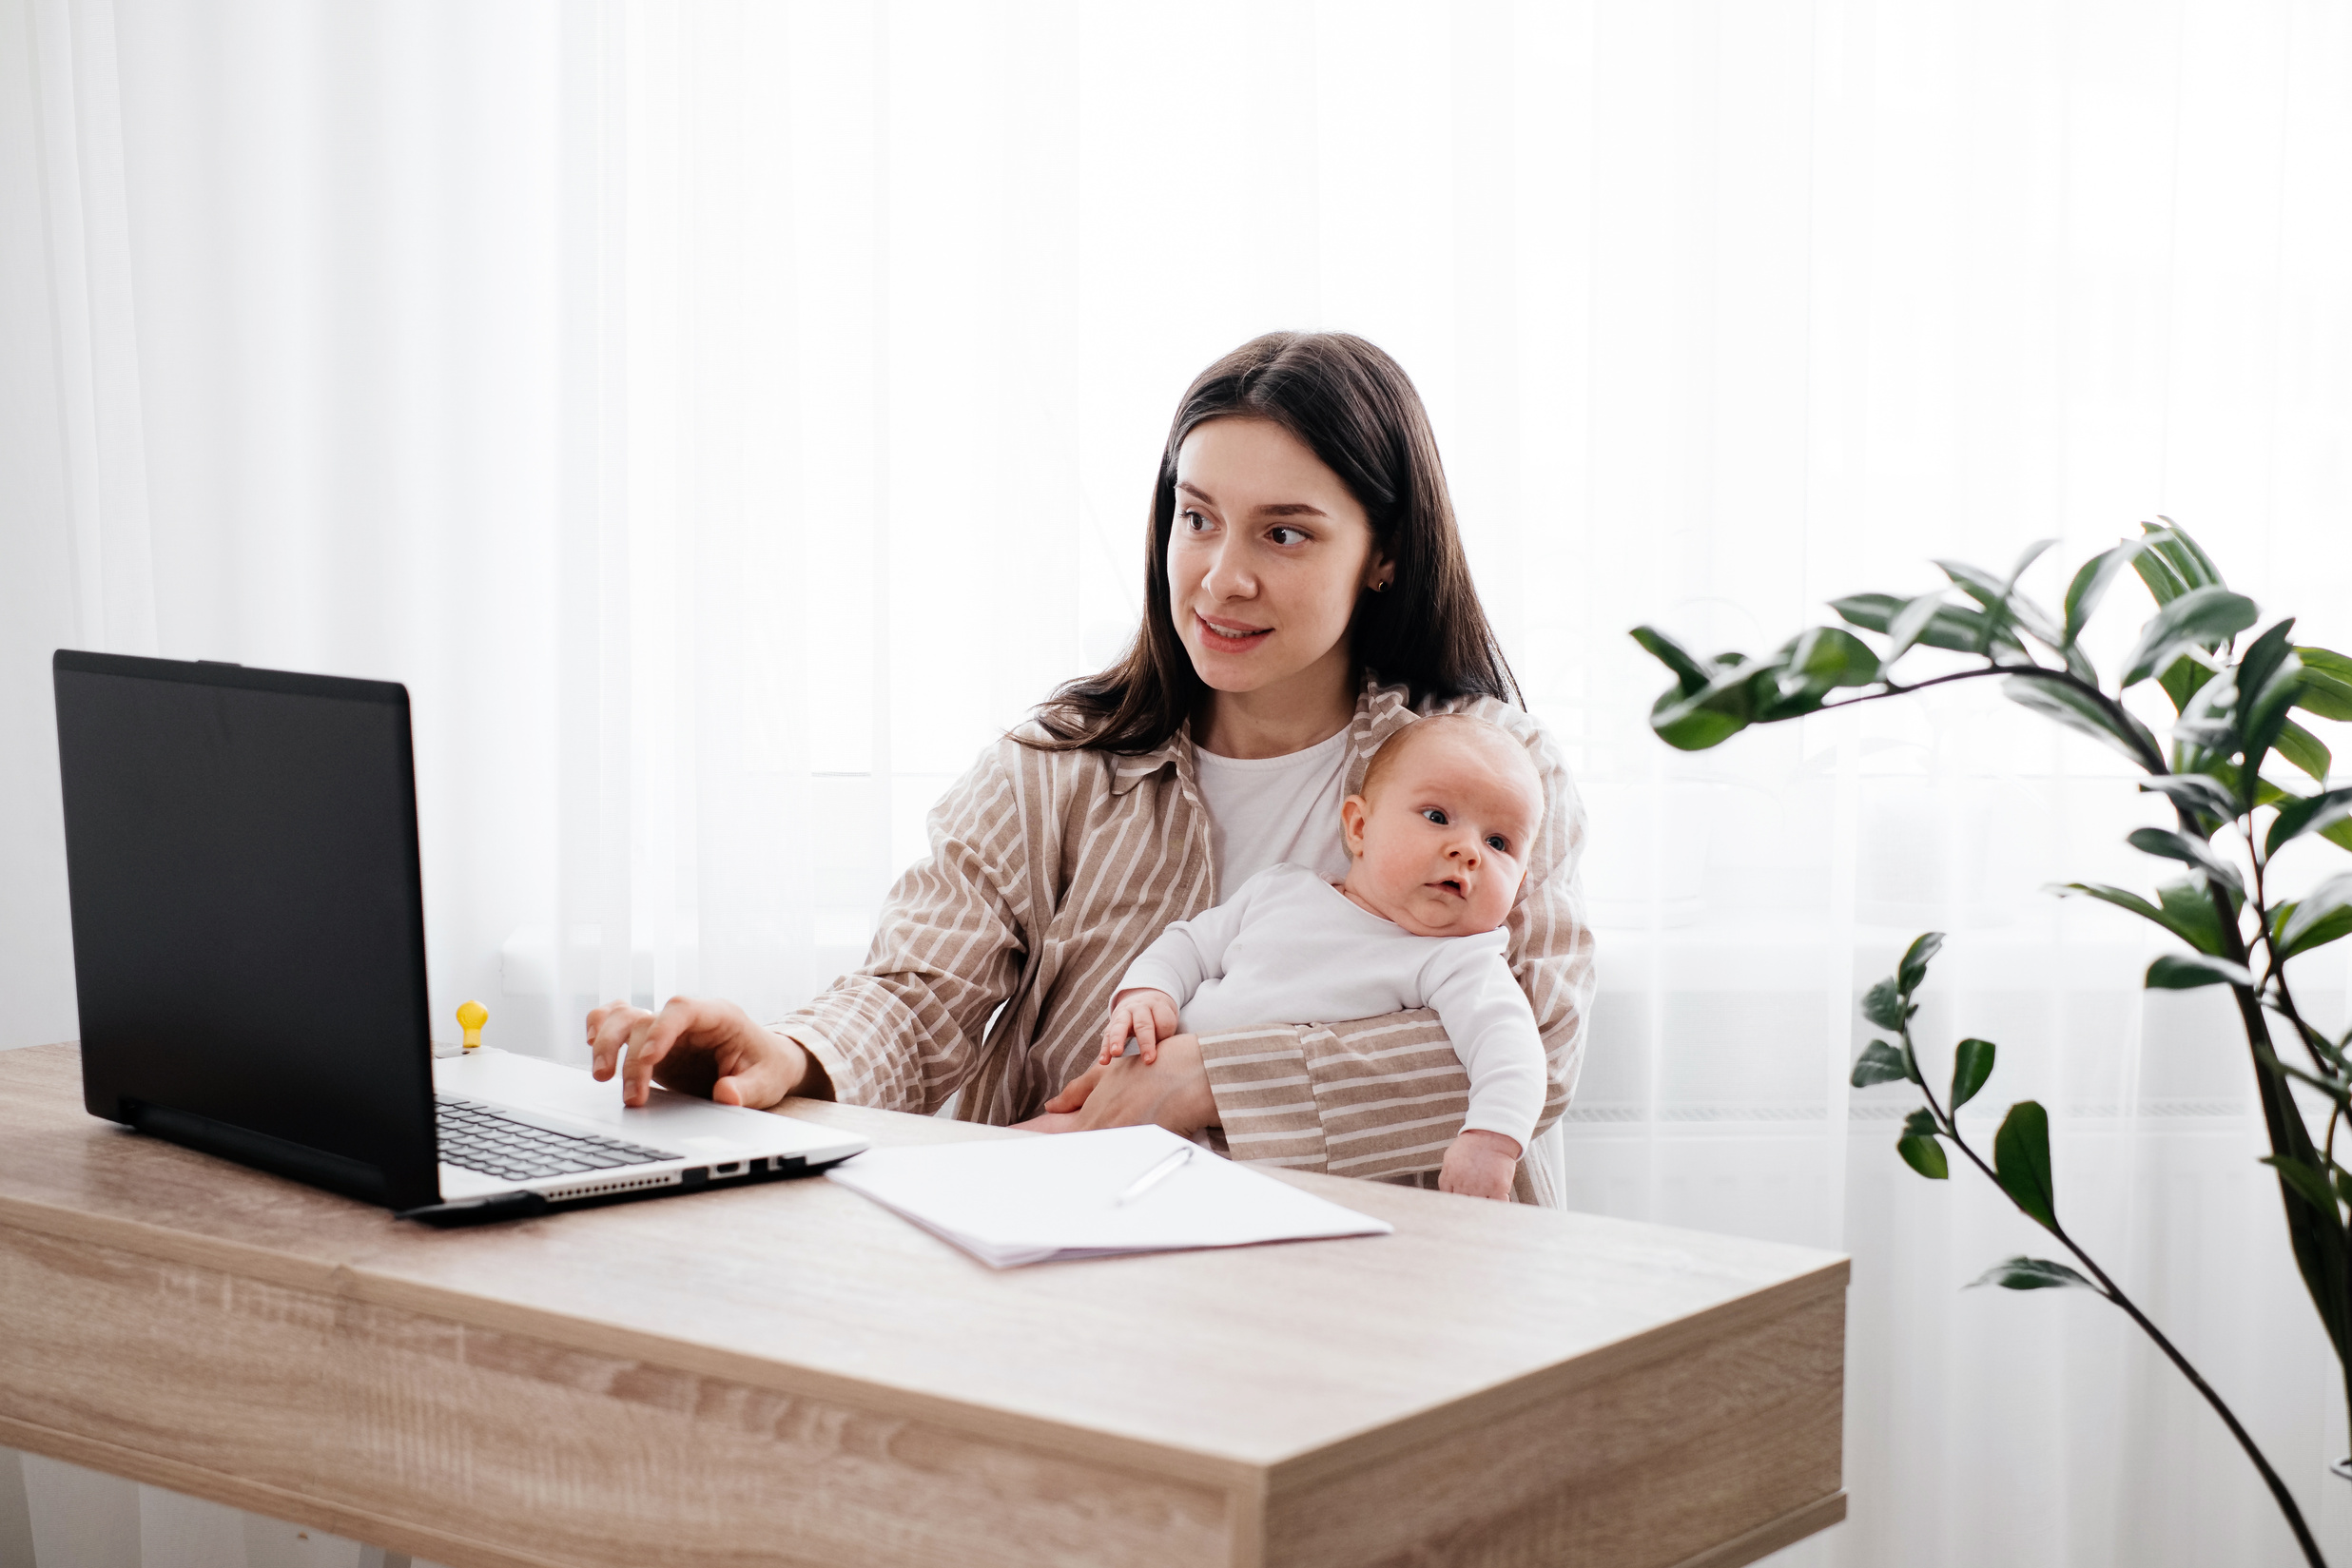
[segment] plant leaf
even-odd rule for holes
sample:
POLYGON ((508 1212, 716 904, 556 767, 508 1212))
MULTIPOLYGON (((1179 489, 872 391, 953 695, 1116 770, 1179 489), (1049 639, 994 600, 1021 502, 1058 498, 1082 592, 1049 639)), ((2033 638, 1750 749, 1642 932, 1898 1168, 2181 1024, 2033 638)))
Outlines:
POLYGON ((2054 884, 2051 890, 2062 897, 2076 893, 2089 896, 2126 910, 2157 924, 2202 952, 2219 952, 2218 923, 2201 886, 2197 887, 2197 900, 2205 905, 2206 920, 2202 927, 2181 920, 2175 912, 2152 903, 2134 893, 2104 884, 2068 883, 2054 884))
POLYGON ((2146 973, 2144 984, 2147 989, 2186 990, 2225 983, 2251 986, 2253 981, 2250 972, 2244 966, 2223 958, 2200 953, 2189 955, 2162 955, 2152 961, 2146 973))
MULTIPOLYGON (((2167 918, 2167 924, 2198 951, 2221 954, 2226 945, 2225 922, 2215 904, 2211 883, 2199 877, 2159 884, 2156 900, 2167 918)), ((2243 906, 2243 899, 2234 895, 2229 899, 2233 918, 2243 906)))
POLYGON ((1938 1140, 1933 1136, 1908 1132, 1897 1139, 1897 1152, 1916 1172, 1929 1179, 1946 1180, 1949 1174, 1948 1161, 1938 1140))
POLYGON ((1896 980, 1891 978, 1881 980, 1869 989, 1862 1003, 1862 1013, 1866 1019, 1878 1027, 1891 1030, 1900 1030, 1908 1019, 1908 1013, 1898 994, 1896 980))
POLYGON ((2194 690, 2178 682, 2167 687, 2180 716, 2171 728, 2176 742, 2175 772, 2222 774, 2214 763, 2225 763, 2241 749, 2241 741, 2236 721, 2239 691, 2234 668, 2212 672, 2185 659, 2178 668, 2193 668, 2200 679, 2194 690))
POLYGON ((1715 672, 1674 639, 1647 625, 1634 628, 1629 635, 1675 674, 1681 694, 1687 696, 1704 689, 1713 680, 1715 672))
POLYGON ((2305 669, 2304 683, 2296 705, 2318 716, 2334 721, 2352 721, 2352 658, 2324 648, 2306 647, 2295 649, 2305 669))
POLYGON ((2144 541, 2126 541, 2082 563, 2070 585, 2063 603, 2065 643, 2070 648, 2078 638, 2118 574, 2147 548, 2144 541))
POLYGON ((2016 592, 2016 586, 2025 570, 2057 541, 2046 538, 2029 545, 2017 559, 2006 582, 1966 563, 1938 559, 1933 563, 1989 612, 1988 627, 2012 622, 2051 648, 2063 650, 2065 636, 2057 623, 2039 606, 2016 592))
POLYGON ((2016 1256, 1997 1264, 1971 1283, 1967 1289, 1993 1284, 2011 1289, 2031 1289, 2059 1287, 2077 1287, 2098 1290, 2093 1283, 2067 1266, 2051 1261, 2016 1256))
POLYGON ((2258 1162, 2274 1168, 2279 1173, 2283 1184, 2319 1210, 2332 1223, 2342 1223, 2337 1209, 2337 1196, 2321 1171, 2313 1166, 2290 1156, 2265 1155, 2258 1162))
POLYGON ((2304 728, 2290 719, 2283 723, 2273 744, 2279 753, 2316 782, 2323 784, 2326 782, 2332 764, 2329 748, 2304 728))
POLYGON ((1996 1053, 1994 1043, 1978 1038, 1972 1037, 1961 1040, 1956 1048, 1951 1089, 1950 1110, 1954 1113, 1980 1091, 1993 1070, 1996 1053))
POLYGON ((1906 601, 1886 593, 1861 593, 1829 601, 1830 608, 1851 625, 1877 633, 1886 633, 1891 617, 1906 601))
POLYGON ((2292 801, 2280 806, 2265 841, 2265 856, 2275 855, 2281 846, 2304 833, 2319 831, 2352 817, 2352 787, 2344 787, 2292 801))
POLYGON ((2151 760, 2161 754, 2154 735, 2135 717, 2118 708, 2112 711, 2078 688, 2052 679, 2021 675, 2002 680, 2003 693, 2012 701, 2060 724, 2115 747, 2138 765, 2152 770, 2151 760))
POLYGON ((1883 1083, 1906 1079, 1910 1074, 1901 1055, 1886 1041, 1873 1040, 1865 1049, 1855 1064, 1849 1081, 1854 1088, 1865 1088, 1883 1083))
MULTIPOLYGON (((2152 548, 2144 548, 2150 542, 2143 540, 2143 552, 2132 558, 2131 565, 2160 606, 2168 604, 2188 591, 2189 586, 2165 558, 2152 548)), ((2144 523, 2143 528, 2154 532, 2144 523)))
POLYGON ((2029 1100, 2013 1104, 1994 1137, 1994 1161, 1996 1179, 2018 1208, 2046 1228, 2055 1229, 2056 1223, 2047 1113, 2037 1102, 2029 1100))
POLYGON ((2168 829, 2144 827, 2131 831, 2126 842, 2142 852, 2187 862, 2236 895, 2243 895, 2243 881, 2237 870, 2223 860, 2205 841, 2168 829))
MULTIPOLYGON (((1936 610, 1917 639, 1919 645, 1964 652, 1975 651, 1986 623, 1980 611, 1947 604, 1936 610)), ((1911 600, 1884 593, 1861 593, 1831 601, 1831 606, 1847 623, 1874 632, 1887 633, 1893 619, 1911 600)), ((2019 656, 2024 654, 2023 645, 2005 628, 1996 628, 1992 636, 1992 647, 2019 656)))
POLYGON ((1934 1115, 1923 1107, 1909 1113, 1905 1119, 1904 1128, 1906 1132, 1925 1136, 1934 1136, 1940 1131, 1934 1115))
POLYGON ((1653 707, 1650 722, 1654 731, 1669 744, 1683 750, 1706 750, 1744 729, 1754 720, 1753 672, 1740 654, 1724 654, 1714 661, 1715 675, 1701 691, 1685 695, 1678 687, 1663 693, 1653 707))
POLYGON ((2251 627, 2259 617, 2259 607, 2251 600, 2214 584, 2191 589, 2162 607, 2147 624, 2128 661, 2121 686, 2128 687, 2167 668, 2190 648, 2215 647, 2251 627))
POLYGON ((1774 722, 1818 710, 1832 691, 1839 687, 1868 686, 1881 679, 1880 661, 1868 646, 1843 629, 1819 627, 1809 629, 1781 648, 1750 677, 1756 723, 1774 722))
MULTIPOLYGON (((2217 825, 2235 818, 2240 808, 2234 797, 2210 777, 2196 773, 2159 774, 2139 784, 2141 791, 2161 793, 2197 818, 2217 825)), ((2206 828, 2208 837, 2213 828, 2206 828)))
POLYGON ((2341 873, 2328 879, 2289 907, 2277 930, 2276 944, 2282 958, 2320 947, 2352 932, 2352 873, 2341 873))
POLYGON ((2208 661, 2212 656, 2199 650, 2193 654, 2186 654, 2174 660, 2158 677, 2158 683, 2179 713, 2195 695, 2215 678, 2216 672, 2208 661))
MULTIPOLYGON (((2314 917, 2298 934, 2294 941, 2282 945, 2282 957, 2291 958, 2331 943, 2352 934, 2352 907, 2340 906, 2314 917)), ((2290 911, 2298 906, 2288 905, 2290 911)))
POLYGON ((1935 590, 1910 600, 1888 622, 1890 648, 1882 663, 1891 666, 1916 644, 1942 605, 1944 590, 1935 590))
POLYGON ((1944 933, 1928 932, 1915 939, 1899 960, 1895 982, 1897 990, 1906 995, 1915 992, 1924 981, 1930 962, 1936 956, 1944 942, 1944 933))
POLYGON ((2235 897, 2243 897, 2243 881, 2237 869, 2226 861, 2204 840, 2168 829, 2143 826, 2127 835, 2127 842, 2145 853, 2182 861, 2200 871, 2216 883, 2226 888, 2235 897))
POLYGON ((2207 585, 2223 586, 2223 579, 2217 566, 2187 532, 2170 519, 2160 514, 2161 530, 2143 523, 2144 532, 2191 588, 2207 585))
POLYGON ((2211 753, 2226 758, 2238 751, 2238 737, 2234 726, 2224 718, 2182 718, 2173 725, 2171 732, 2177 744, 2183 750, 2211 753))
POLYGON ((2243 695, 2241 720, 2248 749, 2258 765, 2259 754, 2271 746, 2279 725, 2300 692, 2303 669, 2289 643, 2295 619, 2287 617, 2267 628, 2241 655, 2235 670, 2237 688, 2243 695))

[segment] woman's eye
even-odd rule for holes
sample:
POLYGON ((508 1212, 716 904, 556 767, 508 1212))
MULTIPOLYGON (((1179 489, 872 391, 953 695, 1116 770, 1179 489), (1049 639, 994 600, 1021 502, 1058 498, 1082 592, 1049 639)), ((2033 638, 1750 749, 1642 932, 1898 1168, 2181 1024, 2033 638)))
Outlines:
POLYGON ((1304 542, 1308 536, 1303 530, 1285 526, 1271 529, 1269 536, 1277 546, 1287 546, 1304 542))
POLYGON ((1200 532, 1208 526, 1207 520, 1198 513, 1188 510, 1180 513, 1180 521, 1188 532, 1200 532))
POLYGON ((1425 819, 1437 825, 1448 825, 1448 819, 1446 814, 1441 808, 1423 808, 1422 814, 1425 819))

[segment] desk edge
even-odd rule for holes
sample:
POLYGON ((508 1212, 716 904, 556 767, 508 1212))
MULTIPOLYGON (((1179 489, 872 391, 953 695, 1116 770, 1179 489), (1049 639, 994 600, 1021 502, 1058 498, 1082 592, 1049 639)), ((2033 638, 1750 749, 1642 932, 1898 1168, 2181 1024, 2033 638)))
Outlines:
POLYGON ((94 1245, 373 1307, 394 1308, 596 1355, 632 1360, 797 1397, 815 1399, 974 1434, 1048 1453, 1225 1489, 1231 1495, 1265 1472, 1263 1463, 1108 1432, 1079 1429, 1063 1422, 880 1382, 848 1377, 730 1349, 378 1273, 362 1266, 322 1263, 225 1238, 195 1238, 163 1228, 0 1193, 0 1225, 72 1245, 94 1245))
POLYGON ((0 1414, 0 1439, 10 1447, 185 1495, 221 1502, 276 1520, 328 1531, 372 1546, 385 1547, 437 1560, 456 1555, 476 1562, 493 1561, 517 1568, 569 1568, 561 1561, 520 1553, 475 1539, 422 1527, 297 1492, 0 1414))
POLYGON ((1580 1389, 1681 1353, 1696 1342, 1719 1338, 1792 1312, 1816 1300, 1843 1293, 1849 1285, 1850 1260, 1841 1256, 1810 1271, 1624 1338, 1590 1348, 1574 1357, 1458 1398, 1441 1408, 1411 1414, 1273 1462, 1266 1468, 1269 1499, 1321 1484, 1356 1470, 1390 1461, 1458 1431, 1487 1423, 1528 1404, 1568 1397, 1580 1389))
POLYGON ((1677 1563, 1672 1568, 1740 1568, 1844 1520, 1847 1514, 1848 1493, 1841 1489, 1770 1520, 1728 1541, 1720 1542, 1677 1563))

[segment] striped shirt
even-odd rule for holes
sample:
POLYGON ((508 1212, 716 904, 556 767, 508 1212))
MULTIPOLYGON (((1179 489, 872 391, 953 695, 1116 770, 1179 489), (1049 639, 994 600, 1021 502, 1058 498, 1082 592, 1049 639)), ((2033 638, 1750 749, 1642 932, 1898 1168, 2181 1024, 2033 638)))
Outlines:
MULTIPOLYGON (((1215 902, 1216 867, 1187 731, 1147 753, 1050 752, 1020 744, 1020 730, 991 745, 930 813, 930 853, 891 888, 865 963, 776 1027, 816 1055, 843 1101, 929 1114, 956 1095, 959 1118, 1001 1125, 1024 1119, 1094 1061, 1113 995, 1128 964, 1173 922, 1201 914, 1215 902)), ((1201 1049, 1226 1147, 1236 1159, 1429 1186, 1468 1111, 1468 1078, 1431 1010, 1358 1020, 1279 1022, 1201 1037, 1201 1049)), ((1347 790, 1354 793, 1381 743, 1424 713, 1463 711, 1497 724, 1526 744, 1545 787, 1546 808, 1519 900, 1506 922, 1508 961, 1533 1005, 1549 1067, 1539 1134, 1564 1112, 1578 1074, 1596 976, 1577 870, 1584 834, 1584 811, 1555 744, 1531 715, 1491 698, 1432 700, 1409 708, 1404 688, 1366 682, 1348 727, 1347 790)), ((1545 1162, 1523 1159, 1514 1195, 1523 1202, 1559 1203, 1545 1162)))

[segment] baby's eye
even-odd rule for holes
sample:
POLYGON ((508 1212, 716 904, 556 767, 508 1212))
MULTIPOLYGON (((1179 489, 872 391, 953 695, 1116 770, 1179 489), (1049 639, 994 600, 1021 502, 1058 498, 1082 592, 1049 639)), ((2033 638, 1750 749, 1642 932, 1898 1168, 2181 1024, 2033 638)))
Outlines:
POLYGON ((1437 825, 1448 825, 1448 820, 1445 812, 1441 808, 1430 807, 1423 809, 1421 814, 1429 821, 1437 825))
POLYGON ((1509 843, 1503 835, 1488 835, 1486 841, 1487 846, 1500 853, 1509 853, 1509 843))

